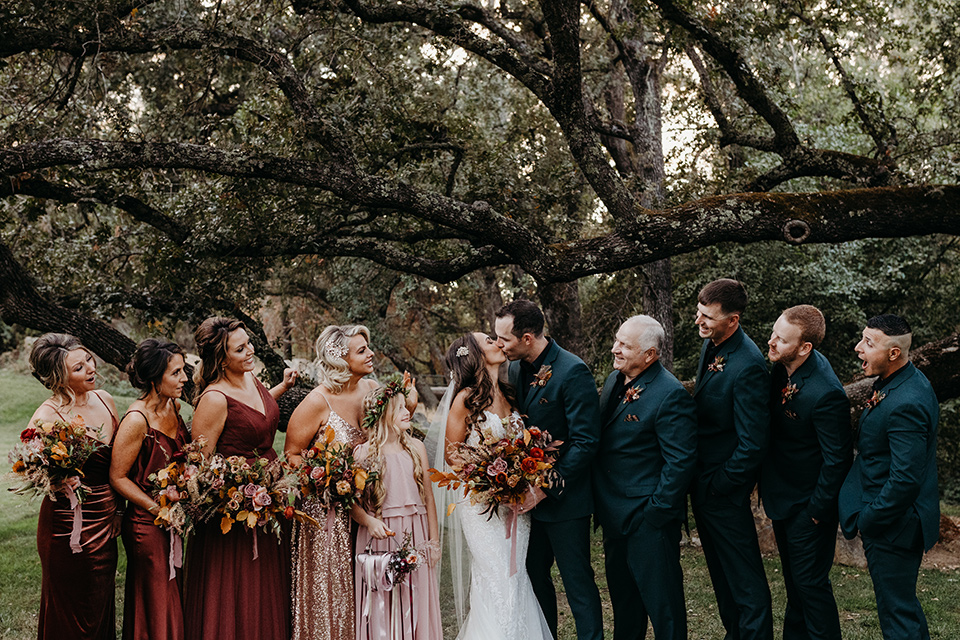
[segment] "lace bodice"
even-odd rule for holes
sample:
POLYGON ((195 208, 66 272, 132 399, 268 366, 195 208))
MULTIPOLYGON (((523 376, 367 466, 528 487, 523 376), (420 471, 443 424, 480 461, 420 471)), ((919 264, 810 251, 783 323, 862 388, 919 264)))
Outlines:
POLYGON ((466 444, 473 446, 479 444, 481 437, 486 438, 494 438, 499 439, 504 437, 508 434, 518 433, 523 426, 522 418, 519 413, 514 409, 507 418, 502 418, 492 411, 488 410, 484 412, 484 421, 473 426, 470 431, 465 440, 466 444))

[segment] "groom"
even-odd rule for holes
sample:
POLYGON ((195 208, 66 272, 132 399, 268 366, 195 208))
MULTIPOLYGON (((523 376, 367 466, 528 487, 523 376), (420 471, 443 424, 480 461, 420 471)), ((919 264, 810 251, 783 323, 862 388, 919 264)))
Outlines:
POLYGON ((497 311, 495 325, 498 345, 510 360, 509 381, 517 390, 519 411, 527 416, 527 424, 547 430, 555 439, 562 440, 556 468, 563 480, 561 487, 547 491, 547 497, 533 510, 527 561, 527 570, 536 595, 553 637, 557 637, 557 600, 550 572, 552 565, 556 562, 576 624, 578 640, 601 639, 603 635, 601 603, 590 560, 590 517, 593 511, 590 468, 599 443, 599 405, 595 382, 585 363, 544 335, 544 315, 535 304, 527 300, 515 300, 497 311))

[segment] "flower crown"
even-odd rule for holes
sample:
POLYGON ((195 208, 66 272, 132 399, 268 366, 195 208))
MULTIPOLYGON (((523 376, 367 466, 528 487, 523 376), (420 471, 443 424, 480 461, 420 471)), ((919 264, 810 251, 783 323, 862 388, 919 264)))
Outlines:
POLYGON ((325 345, 324 350, 327 355, 332 359, 336 359, 341 358, 347 354, 349 350, 345 345, 340 345, 333 341, 330 341, 325 345))
POLYGON ((377 396, 375 404, 365 412, 362 424, 364 431, 369 431, 380 419, 386 406, 392 397, 402 394, 405 398, 409 392, 403 385, 403 381, 399 377, 395 377, 383 386, 376 390, 377 396))

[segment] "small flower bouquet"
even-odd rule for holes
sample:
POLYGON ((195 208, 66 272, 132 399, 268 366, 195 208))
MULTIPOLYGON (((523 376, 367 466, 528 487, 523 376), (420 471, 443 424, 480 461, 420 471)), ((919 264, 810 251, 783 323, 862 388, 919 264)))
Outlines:
POLYGON ((403 539, 398 549, 391 554, 388 563, 391 582, 395 586, 402 584, 405 580, 408 574, 417 569, 421 564, 421 553, 413 547, 411 534, 408 530, 404 535, 403 539))
POLYGON ((451 490, 458 490, 462 485, 465 496, 469 496, 471 503, 487 505, 483 512, 492 517, 502 505, 519 506, 534 488, 556 486, 562 481, 554 467, 558 449, 563 441, 553 440, 549 433, 536 427, 526 428, 517 416, 505 420, 505 435, 501 438, 484 429, 480 444, 452 443, 448 449, 453 459, 450 473, 430 468, 432 482, 451 490))
POLYGON ((329 511, 336 509, 347 510, 360 501, 368 482, 376 479, 377 473, 356 462, 351 448, 341 443, 334 443, 335 431, 328 425, 322 436, 309 449, 302 451, 302 462, 294 469, 300 494, 305 497, 314 496, 329 511))
POLYGON ((93 453, 106 445, 90 435, 82 417, 77 415, 69 422, 61 420, 49 422, 35 421, 33 426, 24 429, 20 435, 20 442, 15 445, 9 456, 13 472, 22 485, 11 490, 21 494, 45 495, 55 499, 58 493, 66 494, 72 503, 82 504, 88 492, 83 484, 73 487, 66 482, 71 478, 84 478, 82 467, 93 453))
POLYGON ((203 503, 199 479, 203 456, 201 452, 207 441, 201 436, 196 440, 185 445, 182 450, 174 453, 168 465, 147 477, 153 486, 151 494, 160 507, 154 523, 185 538, 190 533, 196 521, 200 519, 203 503))

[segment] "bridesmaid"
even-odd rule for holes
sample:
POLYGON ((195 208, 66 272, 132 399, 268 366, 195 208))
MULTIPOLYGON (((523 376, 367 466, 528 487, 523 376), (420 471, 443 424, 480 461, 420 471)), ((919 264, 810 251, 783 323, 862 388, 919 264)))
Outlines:
MULTIPOLYGON (((335 430, 335 441, 352 449, 366 440, 360 428, 364 395, 379 385, 365 376, 373 372, 373 350, 369 348, 370 331, 363 325, 331 326, 324 328, 315 345, 319 385, 307 395, 290 417, 285 444, 285 454, 293 466, 301 462, 301 452, 323 436, 327 424, 335 430)), ((352 640, 354 635, 353 555, 348 511, 337 511, 329 530, 294 523, 292 578, 293 640, 352 640)), ((317 499, 308 499, 302 508, 319 522, 327 523, 326 511, 317 499)))
POLYGON ((150 338, 141 342, 126 369, 131 384, 141 391, 140 398, 131 404, 120 424, 114 444, 109 480, 117 492, 129 501, 122 528, 122 537, 127 556, 123 625, 123 640, 182 640, 184 636, 182 604, 182 571, 175 571, 175 578, 170 575, 174 560, 170 555, 181 541, 153 523, 160 507, 149 494, 152 484, 146 477, 168 465, 173 455, 191 439, 179 412, 179 400, 186 380, 183 350, 174 343, 150 338))
MULTIPOLYGON (((289 637, 289 584, 285 569, 287 565, 279 544, 269 535, 235 526, 226 534, 221 533, 218 519, 197 527, 187 550, 184 610, 187 640, 230 638, 234 640, 279 640, 289 637), (254 559, 255 534, 260 537, 257 543, 258 558, 254 559)), ((192 427, 193 438, 206 437, 205 454, 241 455, 250 460, 259 457, 277 459, 272 447, 279 420, 279 410, 276 399, 294 384, 297 374, 291 369, 285 370, 283 382, 268 391, 254 376, 254 351, 242 322, 224 317, 212 317, 201 323, 196 332, 196 345, 201 362, 194 376, 198 396, 192 427)))
MULTIPOLYGON (((110 449, 108 445, 94 452, 83 466, 83 485, 90 491, 82 505, 82 526, 79 551, 75 553, 70 544, 74 513, 65 494, 54 499, 45 496, 41 506, 38 525, 37 544, 42 570, 41 604, 38 619, 38 639, 114 640, 115 636, 115 577, 118 553, 116 540, 120 523, 117 500, 109 482, 110 449)), ((29 356, 33 374, 53 395, 41 404, 30 420, 31 427, 37 419, 45 422, 83 417, 89 436, 109 445, 117 426, 117 411, 112 397, 106 392, 96 390, 96 364, 93 355, 74 336, 49 332, 37 339, 29 356)), ((70 484, 75 488, 81 483, 75 479, 70 484)))

